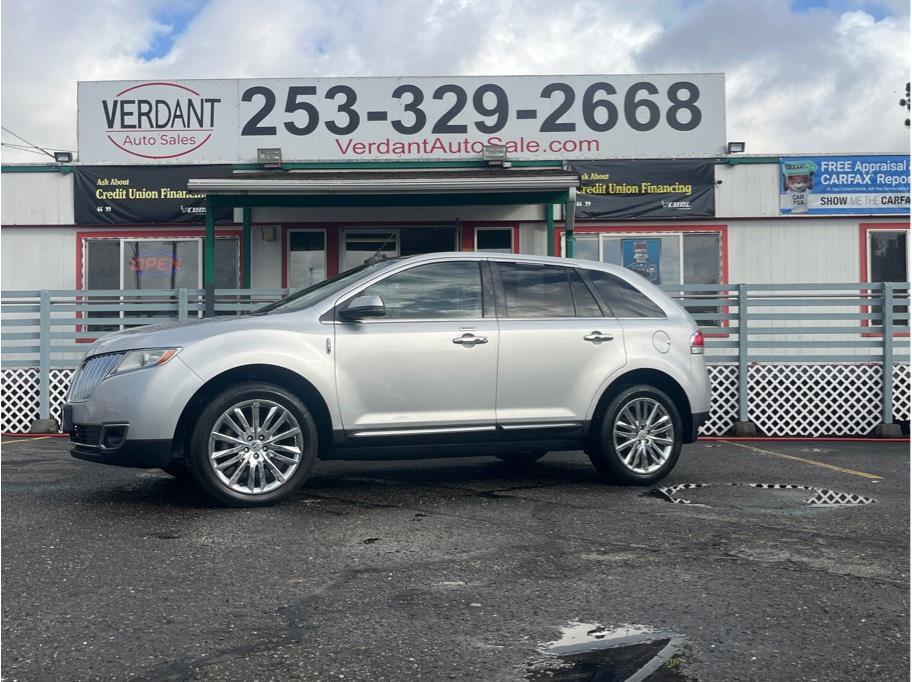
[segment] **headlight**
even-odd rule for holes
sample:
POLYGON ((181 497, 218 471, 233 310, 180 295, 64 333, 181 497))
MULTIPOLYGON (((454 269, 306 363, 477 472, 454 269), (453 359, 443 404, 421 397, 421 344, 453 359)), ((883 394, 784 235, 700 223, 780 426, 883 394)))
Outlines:
POLYGON ((180 348, 159 348, 157 349, 144 349, 129 351, 124 354, 123 358, 108 376, 112 376, 123 373, 148 367, 162 365, 166 363, 179 352, 180 348))

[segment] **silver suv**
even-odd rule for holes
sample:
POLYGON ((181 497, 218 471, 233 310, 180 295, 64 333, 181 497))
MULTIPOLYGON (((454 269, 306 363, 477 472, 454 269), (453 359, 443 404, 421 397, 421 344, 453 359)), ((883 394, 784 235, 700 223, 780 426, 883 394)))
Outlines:
POLYGON ((532 462, 551 450, 584 449, 601 475, 620 484, 650 484, 666 476, 676 463, 682 443, 693 442, 710 409, 710 392, 701 333, 684 309, 640 275, 618 267, 568 259, 476 253, 441 253, 367 263, 246 316, 200 320, 127 330, 100 338, 90 349, 72 383, 64 410, 64 430, 70 434, 73 456, 89 461, 126 466, 159 467, 177 476, 188 475, 220 502, 232 506, 266 505, 287 497, 304 483, 318 459, 382 459, 490 455, 515 463, 532 462))

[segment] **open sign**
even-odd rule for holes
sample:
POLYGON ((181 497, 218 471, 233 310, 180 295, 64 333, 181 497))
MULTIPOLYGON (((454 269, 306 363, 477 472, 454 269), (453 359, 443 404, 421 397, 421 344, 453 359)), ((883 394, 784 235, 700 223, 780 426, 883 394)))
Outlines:
POLYGON ((131 271, 136 272, 156 271, 167 273, 176 273, 183 265, 183 258, 165 257, 150 256, 148 257, 135 257, 131 258, 131 271))

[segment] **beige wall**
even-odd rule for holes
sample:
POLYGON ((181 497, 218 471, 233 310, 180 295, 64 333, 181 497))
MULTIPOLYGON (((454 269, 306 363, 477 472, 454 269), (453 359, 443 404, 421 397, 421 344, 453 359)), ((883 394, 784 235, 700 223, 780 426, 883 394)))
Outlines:
POLYGON ((0 184, 2 188, 2 202, 0 202, 0 221, 4 225, 47 225, 74 224, 73 174, 54 173, 1 173, 0 184))

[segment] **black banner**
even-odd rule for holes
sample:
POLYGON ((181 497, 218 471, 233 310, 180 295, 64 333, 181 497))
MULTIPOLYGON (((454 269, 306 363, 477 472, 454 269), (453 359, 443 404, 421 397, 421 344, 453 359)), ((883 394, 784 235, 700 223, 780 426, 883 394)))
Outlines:
MULTIPOLYGON (((75 220, 76 224, 149 224, 198 223, 205 222, 205 196, 188 191, 187 186, 189 178, 230 177, 233 168, 228 165, 213 166, 79 166, 74 169, 74 198, 75 220)), ((231 208, 218 208, 215 216, 216 222, 231 222, 233 218, 231 208)))
POLYGON ((577 191, 576 218, 581 219, 628 219, 635 218, 662 219, 715 217, 714 190, 714 166, 710 160, 654 160, 624 161, 575 161, 568 164, 570 170, 580 175, 581 183, 577 191))

